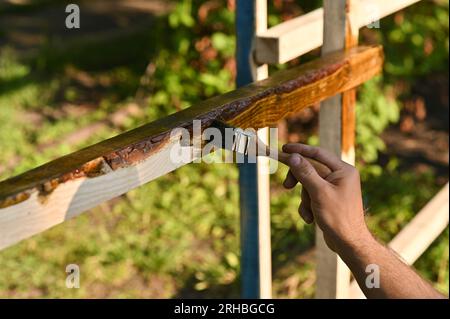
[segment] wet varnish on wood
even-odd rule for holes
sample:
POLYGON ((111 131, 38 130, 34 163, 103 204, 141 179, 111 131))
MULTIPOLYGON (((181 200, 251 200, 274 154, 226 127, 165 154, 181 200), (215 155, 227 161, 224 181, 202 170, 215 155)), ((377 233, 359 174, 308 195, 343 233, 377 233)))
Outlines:
MULTIPOLYGON (((380 46, 355 48, 345 53, 334 53, 298 67, 276 73, 268 79, 254 83, 223 95, 212 98, 179 112, 50 162, 44 165, 0 183, 0 249, 40 232, 81 213, 103 202, 126 192, 180 167, 184 163, 171 163, 170 152, 173 147, 182 147, 177 140, 169 140, 170 132, 177 127, 182 127, 192 130, 193 119, 201 121, 203 129, 208 127, 215 118, 231 125, 247 128, 260 128, 273 125, 288 114, 297 112, 336 94, 344 92, 361 84, 380 72, 383 64, 383 54, 380 46)), ((185 158, 185 164, 194 158, 185 158)))

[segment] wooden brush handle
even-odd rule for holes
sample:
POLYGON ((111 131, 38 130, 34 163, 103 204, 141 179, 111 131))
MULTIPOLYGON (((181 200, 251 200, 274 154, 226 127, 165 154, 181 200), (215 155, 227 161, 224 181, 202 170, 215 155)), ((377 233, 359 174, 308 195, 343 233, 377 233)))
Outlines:
MULTIPOLYGON (((257 139, 257 155, 263 154, 275 160, 279 161, 283 163, 287 163, 291 154, 286 153, 269 147, 258 138, 257 139)), ((302 156, 307 160, 308 160, 322 178, 328 177, 332 172, 330 168, 314 159, 308 157, 302 156)))
MULTIPOLYGON (((322 178, 325 178, 333 172, 327 166, 321 163, 314 159, 308 157, 302 156, 307 160, 308 160, 322 178)), ((276 160, 286 163, 291 154, 279 151, 277 153, 274 149, 266 148, 266 154, 270 157, 276 160), (273 156, 273 154, 277 154, 278 158, 274 158, 277 156, 273 156)))

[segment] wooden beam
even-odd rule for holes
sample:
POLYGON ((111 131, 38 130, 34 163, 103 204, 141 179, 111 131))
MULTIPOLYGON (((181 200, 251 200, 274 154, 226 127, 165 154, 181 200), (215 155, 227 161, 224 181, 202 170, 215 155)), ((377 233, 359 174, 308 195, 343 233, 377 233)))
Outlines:
MULTIPOLYGON (((433 242, 445 229, 448 225, 449 221, 449 184, 447 183, 445 187, 402 229, 388 245, 393 250, 408 264, 412 265, 426 250, 433 242)), ((356 281, 352 281, 350 289, 350 296, 355 299, 364 298, 364 294, 359 287, 356 281)))
POLYGON ((403 9, 420 1, 421 0, 355 0, 354 7, 352 17, 356 26, 360 28, 364 27, 371 24, 376 20, 379 20, 394 13, 403 9))
MULTIPOLYGON (((325 101, 321 104, 319 123, 319 137, 321 146, 331 151, 348 163, 354 165, 355 155, 354 147, 355 135, 355 121, 356 89, 350 89, 325 101)), ((317 279, 316 298, 347 298, 350 281, 350 271, 341 259, 327 247, 320 229, 316 226, 317 279)), ((354 3, 354 0, 324 0, 324 44, 322 50, 322 54, 340 50, 348 50, 354 47, 358 41, 358 29, 350 18, 354 3)))
MULTIPOLYGON (((273 64, 284 63, 322 46, 323 42, 323 9, 319 8, 311 12, 279 24, 258 35, 256 42, 256 59, 261 63, 273 64)), ((376 20, 387 16, 421 0, 356 0, 353 6, 352 13, 350 19, 354 20, 354 24, 359 28, 365 27, 376 20)))
POLYGON ((425 251, 429 246, 442 232, 448 224, 449 220, 449 183, 415 216, 415 217, 408 225, 404 227, 394 239, 389 243, 389 247, 395 251, 409 264, 413 264, 425 251))
POLYGON ((203 129, 210 126, 211 122, 216 119, 245 128, 259 128, 273 125, 288 114, 296 112, 336 94, 358 86, 380 72, 382 68, 383 56, 381 47, 359 47, 346 53, 334 53, 315 61, 287 70, 278 72, 268 79, 248 85, 226 94, 209 99, 187 109, 55 160, 25 173, 7 180, 0 182, 0 249, 11 245, 25 238, 29 237, 112 198, 150 181, 175 169, 183 164, 170 162, 170 151, 172 147, 181 148, 179 140, 170 140, 169 135, 174 128, 183 127, 193 132, 193 119, 200 120, 203 129))
MULTIPOLYGON (((316 225, 316 290, 315 297, 318 299, 323 299, 346 298, 350 279, 350 273, 344 262, 340 259, 338 255, 331 251, 324 240, 322 231, 316 225)), ((342 149, 342 95, 335 95, 321 103, 319 118, 319 136, 320 146, 341 157, 342 149)), ((345 50, 346 24, 346 0, 324 0, 324 36, 323 34, 324 42, 322 49, 322 55, 326 55, 330 52, 345 50)))
POLYGON ((256 59, 262 63, 274 64, 287 62, 312 50, 321 46, 323 42, 323 8, 318 9, 306 14, 279 24, 269 29, 265 32, 257 36, 256 41, 256 59))

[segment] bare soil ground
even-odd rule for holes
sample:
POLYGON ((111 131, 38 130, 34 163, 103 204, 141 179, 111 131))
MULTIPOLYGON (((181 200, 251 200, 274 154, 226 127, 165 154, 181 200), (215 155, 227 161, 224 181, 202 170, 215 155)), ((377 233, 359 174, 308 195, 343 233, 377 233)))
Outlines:
POLYGON ((405 101, 405 106, 402 112, 400 123, 387 129, 382 136, 387 146, 387 152, 381 157, 380 161, 386 160, 387 156, 394 155, 402 159, 402 169, 411 169, 419 171, 429 168, 434 170, 439 179, 439 183, 445 183, 448 179, 449 151, 449 98, 448 91, 449 79, 448 72, 444 74, 438 74, 420 80, 415 83, 413 91, 413 96, 409 101, 405 101))
MULTIPOLYGON (((65 44, 69 42, 85 38, 94 39, 98 37, 110 37, 117 33, 123 34, 130 30, 149 25, 153 17, 167 13, 173 6, 172 2, 160 0, 100 0, 78 1, 80 9, 80 29, 68 29, 64 26, 67 13, 65 13, 66 3, 56 2, 50 2, 46 5, 26 11, 10 10, 8 4, 16 4, 18 0, 0 0, 0 13, 2 8, 6 12, 0 20, 0 29, 4 31, 0 35, 0 47, 8 46, 13 48, 19 53, 28 55, 48 42, 65 44)), ((21 0, 20 3, 27 4, 27 0, 21 0)))

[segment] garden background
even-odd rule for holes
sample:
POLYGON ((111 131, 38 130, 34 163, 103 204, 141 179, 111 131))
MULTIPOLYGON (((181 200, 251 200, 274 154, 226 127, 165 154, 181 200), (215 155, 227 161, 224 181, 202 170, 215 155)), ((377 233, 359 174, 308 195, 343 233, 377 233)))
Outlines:
MULTIPOLYGON (((187 107, 206 98, 234 89, 235 69, 234 1, 101 0, 77 1, 81 10, 81 29, 68 30, 64 26, 66 0, 0 0, 0 179, 11 177, 55 158, 187 107)), ((231 164, 209 165, 193 163, 102 205, 66 223, 0 252, 0 297, 74 297, 99 298, 240 297, 239 245, 238 170, 231 164), (65 285, 65 266, 72 263, 79 264, 81 272, 81 288, 68 290, 65 285)), ((447 0, 423 0, 416 5, 382 20, 379 29, 362 29, 360 43, 382 43, 386 57, 384 74, 362 86, 358 92, 357 165, 361 172, 370 228, 379 239, 387 243, 448 180, 448 134, 449 100, 448 96, 449 4, 447 0)), ((274 298, 309 298, 314 296, 314 228, 303 223, 298 216, 299 186, 293 191, 284 190, 281 184, 287 169, 281 168, 271 179, 273 278, 274 298)), ((415 264, 415 268, 441 291, 448 294, 448 228, 415 264)), ((280 141, 317 143, 318 105, 279 123, 280 141)), ((321 1, 288 0, 269 1, 269 26, 321 7, 321 1)), ((272 67, 273 71, 302 63, 319 55, 317 50, 287 64, 272 67)))

